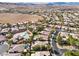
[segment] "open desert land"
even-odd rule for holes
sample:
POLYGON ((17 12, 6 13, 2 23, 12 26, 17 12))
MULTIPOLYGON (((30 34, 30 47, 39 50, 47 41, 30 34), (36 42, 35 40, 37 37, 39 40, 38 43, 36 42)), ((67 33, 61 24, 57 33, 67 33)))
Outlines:
POLYGON ((35 15, 24 14, 16 13, 0 13, 0 23, 8 23, 12 24, 25 22, 37 22, 39 20, 43 20, 43 18, 41 16, 35 15))

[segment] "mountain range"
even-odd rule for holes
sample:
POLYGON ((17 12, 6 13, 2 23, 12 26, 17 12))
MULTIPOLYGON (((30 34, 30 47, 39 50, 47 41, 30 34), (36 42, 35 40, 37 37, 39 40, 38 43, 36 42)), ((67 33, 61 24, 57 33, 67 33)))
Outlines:
POLYGON ((24 2, 23 4, 23 2, 21 3, 22 2, 18 3, 20 2, 16 3, 16 5, 32 5, 41 4, 45 4, 51 6, 51 5, 56 6, 70 6, 79 5, 79 2, 54 2, 42 3, 31 3, 33 2, 29 3, 24 2))
POLYGON ((71 6, 75 5, 79 5, 79 2, 49 2, 48 5, 52 5, 63 6, 69 6, 67 5, 71 6))
MULTIPOLYGON (((70 5, 68 6, 72 5, 71 6, 75 5, 79 5, 79 2, 54 2, 42 3, 35 3, 37 2, 33 3, 35 2, 31 3, 33 2, 29 3, 26 2, 22 3, 24 2, 20 2, 16 3, 12 3, 12 4, 21 5, 32 5, 41 4, 52 5, 56 6, 54 5, 61 6, 66 6, 70 5)), ((6 4, 4 3, 11 4, 11 2, 10 2, 0 2, 0 4, 6 4)))

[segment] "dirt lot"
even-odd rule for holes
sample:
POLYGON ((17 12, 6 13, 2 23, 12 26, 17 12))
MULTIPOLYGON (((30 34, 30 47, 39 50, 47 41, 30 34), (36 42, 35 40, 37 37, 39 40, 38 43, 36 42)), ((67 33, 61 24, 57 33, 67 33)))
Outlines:
POLYGON ((30 21, 31 22, 32 21, 37 22, 38 20, 42 20, 44 19, 40 16, 36 15, 22 14, 12 13, 0 13, 0 23, 10 23, 11 24, 16 23, 20 23, 30 21))

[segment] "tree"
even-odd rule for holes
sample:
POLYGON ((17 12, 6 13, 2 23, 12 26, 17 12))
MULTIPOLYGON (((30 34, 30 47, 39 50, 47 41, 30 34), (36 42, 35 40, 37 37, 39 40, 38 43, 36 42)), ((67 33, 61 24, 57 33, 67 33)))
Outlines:
POLYGON ((79 51, 67 51, 63 54, 66 56, 79 56, 79 51))
POLYGON ((27 40, 25 41, 30 44, 29 53, 31 57, 31 48, 34 36, 34 34, 27 40))
POLYGON ((79 40, 77 38, 75 41, 75 45, 79 48, 79 40))
POLYGON ((31 55, 31 49, 33 38, 33 36, 32 36, 29 41, 30 45, 30 49, 29 47, 30 53, 30 57, 31 55))
POLYGON ((66 56, 73 56, 73 53, 71 51, 67 51, 63 54, 66 56))
POLYGON ((33 31, 33 34, 34 36, 38 34, 38 32, 37 31, 33 31))
POLYGON ((51 34, 52 33, 49 33, 48 38, 48 44, 50 44, 50 38, 52 37, 51 34))
POLYGON ((45 47, 47 47, 47 50, 51 50, 51 45, 49 44, 45 47))
POLYGON ((40 45, 37 45, 33 47, 33 51, 40 51, 40 45))
POLYGON ((37 27, 37 31, 42 31, 44 28, 45 27, 41 25, 37 27))
POLYGON ((23 56, 31 56, 30 53, 30 51, 28 50, 24 51, 22 51, 21 54, 23 56))
POLYGON ((10 32, 8 32, 7 37, 9 39, 11 39, 13 36, 14 35, 10 32))
POLYGON ((60 46, 61 44, 62 38, 59 33, 56 38, 56 42, 57 41, 60 46))
POLYGON ((32 33, 33 29, 33 28, 30 27, 28 28, 32 33))
POLYGON ((7 27, 11 28, 11 24, 9 23, 7 23, 7 27))
POLYGON ((12 39, 7 41, 10 46, 12 45, 13 41, 12 39))
POLYGON ((16 25, 18 28, 19 30, 20 25, 17 23, 16 25))
POLYGON ((75 45, 75 39, 71 36, 73 35, 69 35, 68 39, 67 40, 68 44, 71 45, 75 45))
POLYGON ((50 49, 50 46, 48 44, 47 46, 43 45, 37 45, 33 47, 33 51, 46 51, 50 49))

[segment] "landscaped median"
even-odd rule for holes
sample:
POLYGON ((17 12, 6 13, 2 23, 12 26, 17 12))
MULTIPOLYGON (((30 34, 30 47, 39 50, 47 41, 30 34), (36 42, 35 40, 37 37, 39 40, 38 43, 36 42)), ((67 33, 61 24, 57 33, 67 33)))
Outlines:
POLYGON ((67 51, 63 54, 66 56, 79 56, 79 51, 67 51))

